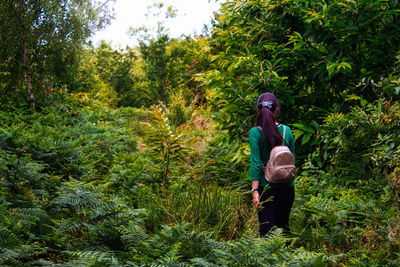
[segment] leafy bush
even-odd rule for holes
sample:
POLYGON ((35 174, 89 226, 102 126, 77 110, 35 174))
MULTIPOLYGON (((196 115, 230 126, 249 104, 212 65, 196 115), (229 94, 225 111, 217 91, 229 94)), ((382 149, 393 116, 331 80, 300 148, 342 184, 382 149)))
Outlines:
POLYGON ((297 238, 296 243, 312 251, 323 248, 330 254, 343 253, 342 261, 351 265, 369 264, 376 265, 396 261, 396 254, 399 249, 395 241, 398 236, 398 229, 396 225, 400 213, 397 205, 393 205, 391 185, 387 184, 378 191, 375 183, 361 182, 355 186, 353 184, 339 183, 340 177, 336 177, 332 173, 326 172, 308 162, 303 171, 297 178, 296 185, 296 199, 292 210, 290 223, 292 235, 297 238))
POLYGON ((348 114, 337 113, 331 114, 325 121, 321 128, 319 133, 322 145, 320 152, 316 155, 320 156, 321 162, 329 163, 329 172, 336 175, 342 179, 336 181, 341 184, 357 184, 359 180, 372 183, 376 182, 378 186, 387 183, 386 179, 383 175, 389 175, 394 172, 397 165, 398 148, 400 144, 399 136, 395 133, 400 130, 400 126, 398 122, 400 117, 400 107, 398 102, 392 103, 388 101, 378 101, 375 105, 369 104, 363 108, 355 107, 348 114))

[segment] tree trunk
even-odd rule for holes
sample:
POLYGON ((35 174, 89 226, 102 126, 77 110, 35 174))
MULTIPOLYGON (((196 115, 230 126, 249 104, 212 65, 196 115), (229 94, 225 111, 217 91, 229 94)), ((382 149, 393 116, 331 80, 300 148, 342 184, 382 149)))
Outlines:
POLYGON ((19 20, 20 25, 22 34, 22 38, 23 58, 23 67, 26 80, 26 84, 29 98, 30 106, 31 108, 35 109, 36 107, 34 95, 33 91, 32 80, 30 70, 30 64, 28 55, 28 51, 26 37, 26 30, 24 26, 24 14, 23 10, 24 6, 24 2, 20 0, 19 6, 14 6, 13 4, 15 14, 19 20))
POLYGON ((27 45, 26 40, 24 35, 23 38, 23 52, 24 70, 26 78, 27 87, 30 103, 30 107, 34 109, 36 108, 33 90, 31 77, 30 68, 30 64, 27 51, 27 45))

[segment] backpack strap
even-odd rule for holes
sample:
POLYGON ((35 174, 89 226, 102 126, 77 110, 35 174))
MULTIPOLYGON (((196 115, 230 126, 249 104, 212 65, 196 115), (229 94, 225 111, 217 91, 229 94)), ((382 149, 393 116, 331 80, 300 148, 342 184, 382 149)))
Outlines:
POLYGON ((286 126, 282 124, 283 128, 284 126, 283 139, 283 145, 285 145, 285 136, 286 130, 286 126))

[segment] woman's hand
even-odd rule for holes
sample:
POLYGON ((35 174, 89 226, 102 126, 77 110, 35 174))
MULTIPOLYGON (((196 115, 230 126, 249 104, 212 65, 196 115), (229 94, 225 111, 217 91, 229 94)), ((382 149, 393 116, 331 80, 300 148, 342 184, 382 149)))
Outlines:
POLYGON ((257 190, 253 190, 259 188, 259 181, 257 180, 253 180, 252 183, 252 187, 253 203, 254 207, 257 208, 260 206, 260 199, 259 192, 257 190))
POLYGON ((255 208, 258 208, 260 204, 260 199, 258 191, 254 191, 252 192, 253 198, 253 204, 255 208))

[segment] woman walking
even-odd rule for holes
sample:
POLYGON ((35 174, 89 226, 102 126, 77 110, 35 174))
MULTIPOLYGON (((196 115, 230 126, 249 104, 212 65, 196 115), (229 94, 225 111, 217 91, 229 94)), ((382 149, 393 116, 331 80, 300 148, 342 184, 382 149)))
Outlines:
POLYGON ((249 139, 251 154, 251 163, 250 178, 252 182, 253 205, 258 209, 259 230, 260 236, 265 236, 274 226, 289 231, 289 216, 294 200, 294 182, 274 184, 267 182, 264 175, 263 166, 266 166, 269 159, 272 148, 282 145, 288 146, 291 152, 295 155, 295 148, 293 135, 289 127, 278 122, 277 117, 280 107, 277 98, 271 93, 263 93, 258 99, 257 106, 256 126, 249 131, 249 139))

